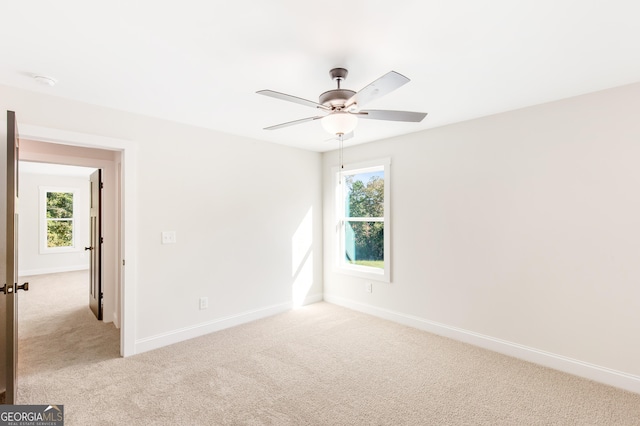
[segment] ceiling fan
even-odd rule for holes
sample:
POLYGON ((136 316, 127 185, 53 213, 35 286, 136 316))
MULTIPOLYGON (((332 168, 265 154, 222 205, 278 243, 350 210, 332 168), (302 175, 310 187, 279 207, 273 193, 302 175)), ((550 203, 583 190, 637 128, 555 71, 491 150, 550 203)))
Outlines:
POLYGON ((389 72, 357 92, 341 88, 341 82, 346 79, 349 70, 342 68, 335 68, 330 70, 330 77, 337 82, 337 88, 322 93, 317 102, 270 90, 261 90, 257 92, 259 94, 312 107, 318 109, 323 114, 266 127, 265 130, 274 130, 320 119, 324 128, 330 133, 337 136, 342 140, 352 137, 359 118, 381 120, 409 122, 421 122, 428 113, 387 110, 365 110, 361 109, 365 104, 381 97, 397 89, 410 81, 408 78, 394 71, 389 72))

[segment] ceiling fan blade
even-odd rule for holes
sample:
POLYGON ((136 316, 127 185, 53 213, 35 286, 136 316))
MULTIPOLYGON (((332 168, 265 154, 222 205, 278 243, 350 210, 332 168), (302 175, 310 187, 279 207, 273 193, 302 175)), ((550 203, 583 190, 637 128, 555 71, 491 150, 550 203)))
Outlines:
POLYGON ((426 117, 427 113, 405 111, 383 110, 363 110, 356 114, 359 118, 368 119, 383 120, 392 121, 415 122, 420 122, 426 117))
POLYGON ((390 72, 377 79, 351 97, 346 103, 344 108, 347 108, 355 103, 361 106, 387 94, 407 83, 411 80, 395 71, 390 71, 390 72))
POLYGON ((323 116, 317 116, 313 117, 310 117, 302 119, 292 121, 264 128, 264 130, 274 130, 299 124, 323 118, 323 116))
POLYGON ((308 100, 294 96, 270 90, 260 90, 255 93, 259 94, 291 102, 297 103, 302 105, 309 106, 315 108, 319 108, 325 110, 330 110, 332 109, 321 104, 308 100))

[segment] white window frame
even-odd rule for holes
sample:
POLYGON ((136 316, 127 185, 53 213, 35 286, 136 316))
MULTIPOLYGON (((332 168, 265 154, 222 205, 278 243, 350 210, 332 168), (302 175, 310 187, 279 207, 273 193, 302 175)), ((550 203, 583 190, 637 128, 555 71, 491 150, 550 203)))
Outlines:
POLYGON ((333 167, 334 185, 334 202, 335 208, 334 213, 335 225, 334 242, 333 246, 335 251, 334 262, 334 271, 375 281, 391 282, 391 203, 390 190, 391 186, 390 157, 381 159, 345 165, 342 169, 333 167), (384 269, 347 263, 344 258, 345 210, 345 193, 344 176, 375 170, 382 170, 384 174, 384 217, 380 218, 384 225, 383 237, 384 241, 384 269))
POLYGON ((66 253, 71 252, 76 252, 81 251, 77 243, 78 235, 76 223, 77 222, 78 206, 78 196, 79 188, 59 187, 45 187, 43 186, 39 187, 40 195, 40 205, 39 209, 40 223, 40 254, 66 253), (56 192, 73 193, 73 215, 71 219, 72 221, 72 245, 67 247, 48 247, 48 220, 46 215, 47 209, 47 199, 46 195, 50 192, 56 192))

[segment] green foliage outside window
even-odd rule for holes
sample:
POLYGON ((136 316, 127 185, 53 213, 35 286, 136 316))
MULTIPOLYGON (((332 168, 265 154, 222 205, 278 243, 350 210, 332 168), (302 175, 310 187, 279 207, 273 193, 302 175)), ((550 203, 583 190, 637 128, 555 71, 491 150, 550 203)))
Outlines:
POLYGON ((366 184, 362 179, 368 175, 345 175, 345 183, 347 191, 345 203, 345 214, 346 218, 345 229, 345 259, 348 263, 384 269, 384 221, 350 221, 349 218, 384 218, 384 178, 379 172, 367 178, 366 184))
POLYGON ((73 247, 73 193, 69 192, 46 192, 46 199, 47 235, 47 247, 73 247))

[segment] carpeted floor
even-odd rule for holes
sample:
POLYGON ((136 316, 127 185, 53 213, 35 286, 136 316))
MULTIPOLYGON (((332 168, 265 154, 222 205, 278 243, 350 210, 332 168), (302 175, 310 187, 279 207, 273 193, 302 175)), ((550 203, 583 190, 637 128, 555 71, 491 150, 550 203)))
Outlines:
POLYGON ((22 404, 65 404, 66 425, 563 425, 640 425, 640 396, 555 371, 326 303, 320 303, 125 359, 118 357, 119 333, 112 326, 96 322, 88 308, 84 282, 72 273, 55 275, 55 282, 30 277, 33 292, 20 300, 20 353, 18 402, 22 404), (53 293, 67 302, 63 305, 45 286, 57 286, 53 293), (73 296, 63 296, 63 285, 73 296))

